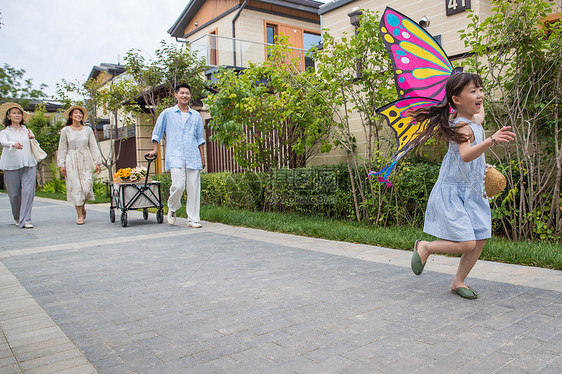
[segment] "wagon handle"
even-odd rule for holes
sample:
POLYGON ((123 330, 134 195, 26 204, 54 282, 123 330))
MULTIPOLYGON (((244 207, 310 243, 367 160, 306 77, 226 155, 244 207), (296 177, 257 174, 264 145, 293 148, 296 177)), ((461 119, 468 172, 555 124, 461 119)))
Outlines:
POLYGON ((146 188, 148 183, 149 174, 150 170, 150 165, 157 157, 155 154, 153 157, 149 157, 148 153, 144 155, 145 160, 148 162, 147 170, 144 187, 146 188))

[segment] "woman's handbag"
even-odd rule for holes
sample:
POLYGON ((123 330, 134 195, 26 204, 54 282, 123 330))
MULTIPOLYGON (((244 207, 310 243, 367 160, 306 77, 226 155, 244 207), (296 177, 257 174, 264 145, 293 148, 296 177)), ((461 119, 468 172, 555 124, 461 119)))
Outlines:
POLYGON ((31 151, 37 163, 41 162, 41 161, 47 157, 47 153, 43 150, 41 148, 39 144, 36 139, 30 139, 30 141, 31 151))
POLYGON ((485 169, 484 184, 484 197, 488 199, 498 194, 503 191, 506 187, 507 182, 505 176, 492 165, 487 164, 485 169))

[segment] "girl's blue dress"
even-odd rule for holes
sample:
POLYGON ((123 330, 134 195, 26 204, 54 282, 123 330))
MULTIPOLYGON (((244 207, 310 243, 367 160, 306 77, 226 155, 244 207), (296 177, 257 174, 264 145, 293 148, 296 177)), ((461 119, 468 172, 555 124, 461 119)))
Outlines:
MULTIPOLYGON (((431 192, 426 210, 424 228, 424 232, 439 238, 452 241, 463 241, 487 239, 491 237, 491 213, 488 200, 483 197, 483 182, 486 163, 484 153, 473 161, 466 163, 460 157, 458 143, 450 142, 448 151, 443 160, 438 179, 431 192)), ((475 139, 470 145, 478 144, 483 141, 484 135, 482 126, 459 116, 450 122, 453 127, 460 122, 469 123, 475 139)))

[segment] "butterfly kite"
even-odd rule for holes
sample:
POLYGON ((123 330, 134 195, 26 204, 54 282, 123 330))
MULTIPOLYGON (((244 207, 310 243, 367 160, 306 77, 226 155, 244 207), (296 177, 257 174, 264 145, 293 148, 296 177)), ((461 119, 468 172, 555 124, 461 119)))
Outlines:
POLYGON ((384 117, 396 136, 397 142, 397 148, 386 167, 377 172, 370 171, 369 176, 378 175, 378 180, 388 186, 392 185, 388 179, 398 161, 411 149, 419 144, 419 133, 425 129, 427 121, 420 123, 411 120, 409 113, 417 109, 437 104, 445 100, 445 85, 448 78, 453 74, 462 72, 462 67, 453 68, 445 52, 433 37, 410 18, 391 8, 387 7, 380 21, 381 36, 391 59, 394 74, 395 84, 399 99, 376 110, 377 114, 384 117))

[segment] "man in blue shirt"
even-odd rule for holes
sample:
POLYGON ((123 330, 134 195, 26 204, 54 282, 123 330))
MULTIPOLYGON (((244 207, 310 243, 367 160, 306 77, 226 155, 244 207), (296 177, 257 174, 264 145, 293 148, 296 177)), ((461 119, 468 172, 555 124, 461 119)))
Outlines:
POLYGON ((169 224, 175 224, 176 218, 176 212, 181 206, 181 199, 183 192, 187 192, 186 210, 188 218, 187 227, 202 228, 200 222, 200 171, 205 168, 204 145, 205 141, 202 118, 198 112, 188 106, 191 99, 191 89, 186 83, 180 83, 175 88, 175 96, 177 100, 177 106, 165 109, 158 118, 152 134, 153 150, 146 154, 150 157, 155 157, 158 152, 158 145, 165 133, 166 136, 165 169, 170 171, 172 183, 169 196, 167 220, 169 224))

